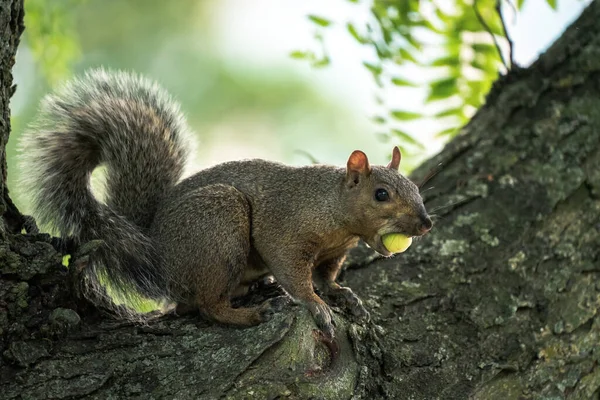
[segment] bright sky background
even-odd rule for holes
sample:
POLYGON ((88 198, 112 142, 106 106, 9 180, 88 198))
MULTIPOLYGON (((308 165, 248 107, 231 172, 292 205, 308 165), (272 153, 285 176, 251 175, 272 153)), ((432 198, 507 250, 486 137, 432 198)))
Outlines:
MULTIPOLYGON (((344 24, 347 20, 364 21, 366 14, 365 5, 352 4, 345 0, 252 0, 222 0, 215 9, 212 29, 217 33, 215 47, 233 66, 242 64, 257 68, 290 68, 295 70, 308 81, 325 91, 327 96, 335 98, 354 110, 358 123, 364 126, 366 139, 354 146, 378 157, 384 157, 388 152, 389 145, 376 140, 374 134, 376 129, 369 119, 377 111, 374 99, 376 87, 369 72, 362 65, 362 61, 371 57, 369 50, 357 44, 346 31, 344 24), (312 35, 316 27, 305 18, 308 13, 325 17, 337 23, 326 32, 326 44, 331 56, 332 64, 324 69, 312 69, 307 63, 289 58, 289 53, 294 50, 318 49, 312 35)), ((527 0, 523 10, 517 17, 507 6, 506 13, 510 34, 515 44, 515 59, 520 65, 527 66, 542 52, 559 37, 566 27, 578 17, 590 0, 558 0, 559 9, 554 11, 542 0, 527 0)), ((253 150, 247 142, 233 150, 226 135, 221 135, 224 141, 215 143, 203 163, 213 164, 230 158, 243 158, 249 155, 273 159, 280 158, 258 142, 253 150)), ((439 151, 443 145, 442 141, 432 136, 443 128, 437 121, 430 119, 411 122, 407 130, 415 134, 428 148, 421 158, 425 158, 439 151)), ((396 88, 385 93, 396 108, 419 111, 422 107, 426 94, 425 90, 396 88)), ((300 164, 306 163, 306 158, 298 158, 284 161, 300 164)), ((403 71, 412 77, 420 71, 403 71)), ((299 143, 288 143, 288 145, 301 147, 299 143)), ((440 5, 449 0, 439 0, 440 5)), ((344 162, 340 159, 331 162, 344 162)))

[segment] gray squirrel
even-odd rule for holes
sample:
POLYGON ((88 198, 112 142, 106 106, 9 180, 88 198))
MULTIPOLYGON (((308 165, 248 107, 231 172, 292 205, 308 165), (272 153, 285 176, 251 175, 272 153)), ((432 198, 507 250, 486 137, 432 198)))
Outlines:
POLYGON ((388 166, 371 166, 365 154, 357 150, 351 154, 345 168, 325 165, 294 167, 258 159, 228 162, 204 169, 184 179, 183 174, 195 148, 193 136, 176 102, 154 82, 134 74, 98 69, 70 81, 43 100, 38 117, 21 139, 20 169, 25 172, 22 183, 31 198, 34 218, 62 237, 70 237, 78 244, 100 239, 101 244, 91 256, 84 272, 89 286, 93 288, 107 282, 122 294, 135 291, 151 299, 164 299, 197 309, 206 316, 221 323, 239 326, 255 325, 269 319, 278 303, 276 298, 257 306, 232 308, 231 297, 244 293, 251 283, 262 277, 272 276, 293 300, 307 307, 319 328, 331 338, 334 333, 330 307, 314 292, 313 283, 325 294, 338 298, 358 314, 366 312, 357 296, 335 282, 347 250, 355 246, 360 238, 385 257, 391 254, 382 243, 382 234, 397 232, 410 236, 421 236, 431 230, 432 222, 426 211, 417 186, 398 172, 401 156, 397 146, 393 151, 392 160, 388 166), (105 200, 100 202, 90 190, 90 177, 96 167, 106 167, 105 200))

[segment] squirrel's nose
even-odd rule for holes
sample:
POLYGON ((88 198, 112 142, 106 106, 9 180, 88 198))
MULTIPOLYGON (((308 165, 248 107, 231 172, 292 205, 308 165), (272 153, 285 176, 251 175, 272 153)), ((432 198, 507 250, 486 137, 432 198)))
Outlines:
POLYGON ((433 225, 433 223, 431 219, 428 215, 424 215, 426 216, 421 217, 421 222, 420 231, 423 233, 430 231, 433 225))

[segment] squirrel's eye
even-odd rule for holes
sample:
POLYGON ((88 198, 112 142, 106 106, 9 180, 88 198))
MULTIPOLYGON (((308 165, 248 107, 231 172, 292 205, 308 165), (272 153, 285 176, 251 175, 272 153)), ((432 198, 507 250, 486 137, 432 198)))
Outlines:
POLYGON ((390 200, 389 199, 389 195, 386 189, 377 189, 375 192, 375 199, 381 202, 390 200))

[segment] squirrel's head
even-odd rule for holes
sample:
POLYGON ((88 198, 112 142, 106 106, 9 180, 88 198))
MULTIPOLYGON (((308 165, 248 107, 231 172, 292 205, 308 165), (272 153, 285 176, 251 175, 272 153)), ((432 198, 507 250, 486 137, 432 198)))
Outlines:
POLYGON ((347 163, 344 192, 349 209, 348 222, 351 231, 362 238, 368 245, 381 254, 387 256, 392 255, 382 244, 382 236, 389 233, 400 233, 411 237, 420 236, 431 230, 433 224, 424 206, 418 187, 411 181, 398 172, 401 158, 399 147, 394 147, 391 162, 386 166, 370 166, 367 156, 361 150, 354 151, 350 156, 347 163))

